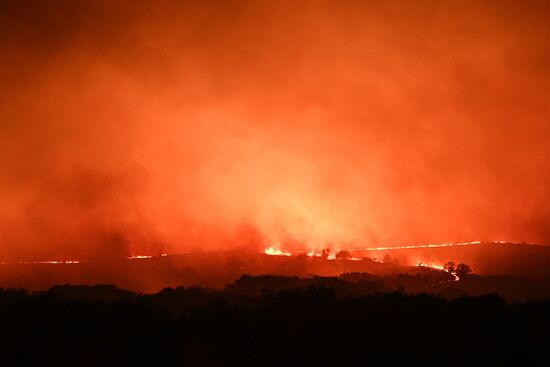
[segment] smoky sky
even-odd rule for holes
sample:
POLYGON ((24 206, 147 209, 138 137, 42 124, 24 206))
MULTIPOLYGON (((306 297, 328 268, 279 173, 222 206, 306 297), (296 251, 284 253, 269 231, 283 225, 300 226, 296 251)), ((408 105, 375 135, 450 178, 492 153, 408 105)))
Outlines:
POLYGON ((154 1, 1 1, 0 9, 0 257, 13 259, 93 256, 231 249, 257 250, 268 244, 293 249, 385 244, 485 240, 550 243, 550 21, 550 1, 154 1))

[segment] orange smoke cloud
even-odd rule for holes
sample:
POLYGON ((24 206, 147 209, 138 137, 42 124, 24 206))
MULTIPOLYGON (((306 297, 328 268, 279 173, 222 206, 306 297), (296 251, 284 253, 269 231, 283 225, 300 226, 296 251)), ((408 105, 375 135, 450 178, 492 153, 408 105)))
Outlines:
POLYGON ((468 3, 351 1, 259 2, 154 2, 2 1, 0 15, 0 258, 73 258, 236 248, 260 250, 272 245, 284 249, 365 246, 387 243, 420 243, 483 240, 550 242, 550 160, 548 110, 550 71, 549 9, 546 2, 486 1, 468 3))

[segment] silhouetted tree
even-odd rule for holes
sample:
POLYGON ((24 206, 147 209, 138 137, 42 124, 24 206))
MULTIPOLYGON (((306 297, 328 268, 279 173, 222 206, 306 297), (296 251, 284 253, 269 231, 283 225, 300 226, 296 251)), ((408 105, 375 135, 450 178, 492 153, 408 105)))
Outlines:
POLYGON ((456 267, 455 271, 457 276, 461 277, 466 275, 471 274, 472 270, 471 267, 466 264, 462 263, 459 263, 456 267))

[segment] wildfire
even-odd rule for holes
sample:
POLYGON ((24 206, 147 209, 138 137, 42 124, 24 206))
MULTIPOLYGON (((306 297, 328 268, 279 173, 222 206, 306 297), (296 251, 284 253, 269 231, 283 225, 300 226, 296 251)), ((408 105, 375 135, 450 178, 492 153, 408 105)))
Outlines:
MULTIPOLYGON (((351 251, 385 251, 390 250, 411 249, 432 248, 447 247, 466 246, 480 244, 483 242, 479 241, 473 241, 471 242, 448 243, 436 244, 429 244, 409 245, 391 246, 375 247, 371 247, 348 249, 351 251)), ((501 244, 506 243, 503 241, 493 241, 494 244, 501 244)))
POLYGON ((264 250, 264 253, 268 255, 275 256, 292 256, 292 254, 288 252, 284 252, 280 250, 273 247, 269 247, 264 250))
POLYGON ((457 275, 455 271, 449 271, 451 270, 445 268, 444 266, 435 264, 427 264, 421 261, 419 261, 416 266, 429 268, 433 269, 440 270, 447 272, 453 276, 454 277, 454 281, 458 281, 460 279, 458 275, 457 275))
POLYGON ((81 262, 77 260, 65 260, 67 261, 61 260, 46 260, 44 261, 26 261, 6 262, 0 262, 0 265, 21 264, 72 264, 78 264, 81 262))
MULTIPOLYGON (((387 251, 392 250, 414 249, 431 248, 451 247, 466 246, 482 244, 482 241, 472 241, 470 242, 446 243, 435 244, 437 243, 427 244, 407 245, 387 246, 356 248, 350 248, 345 251, 347 252, 387 251)), ((264 250, 264 254, 275 256, 291 256, 299 254, 305 254, 309 257, 322 257, 328 260, 334 260, 338 258, 337 255, 338 251, 332 253, 329 249, 321 250, 321 251, 313 249, 309 250, 300 250, 293 253, 289 252, 285 252, 272 246, 264 250)), ((442 265, 427 265, 423 264, 422 266, 426 266, 441 270, 444 270, 442 265)), ((348 256, 344 259, 351 260, 361 260, 360 258, 348 256)), ((505 244, 505 241, 493 241, 492 244, 505 244)))
MULTIPOLYGON (((393 250, 414 249, 431 248, 452 247, 467 246, 481 244, 484 242, 478 241, 472 241, 468 242, 448 243, 435 243, 427 244, 407 245, 385 246, 357 248, 350 248, 346 251, 358 252, 367 251, 384 251, 393 250)), ((301 250, 294 252, 297 254, 305 254, 310 257, 324 257, 330 260, 336 258, 336 252, 332 252, 325 250, 317 250, 313 249, 311 250, 301 250)), ((279 256, 291 256, 294 254, 290 252, 284 252, 272 246, 264 250, 264 254, 279 256)), ((493 244, 505 244, 505 241, 492 241, 493 244)), ((358 258, 350 258, 352 259, 361 260, 358 258)))
POLYGON ((311 250, 305 254, 309 257, 329 257, 327 256, 329 255, 325 256, 324 251, 319 251, 311 250))
MULTIPOLYGON (((338 260, 337 252, 331 252, 328 250, 317 251, 315 250, 311 250, 308 252, 301 251, 294 254, 290 252, 285 252, 272 246, 265 249, 264 252, 265 254, 273 256, 286 256, 288 257, 296 255, 302 255, 304 254, 309 257, 318 257, 323 258, 329 260, 338 260)), ((356 261, 361 261, 361 258, 354 257, 348 256, 341 259, 356 261)))
MULTIPOLYGON (((268 247, 264 251, 265 255, 276 256, 284 256, 288 257, 296 255, 306 255, 309 257, 318 257, 330 260, 344 260, 359 261, 363 259, 351 256, 350 252, 384 251, 408 249, 436 248, 441 247, 464 246, 482 244, 482 241, 472 241, 470 242, 448 243, 389 246, 354 248, 350 248, 343 251, 331 251, 330 249, 318 250, 301 250, 293 252, 289 252, 281 250, 273 246, 268 247), (347 252, 346 256, 339 257, 340 252, 347 252)), ((0 265, 21 264, 78 264, 82 262, 78 260, 45 260, 41 261, 24 261, 0 262, 0 265)), ((426 264, 420 261, 417 266, 427 267, 435 269, 448 271, 443 266, 435 264, 426 264)), ((154 256, 149 255, 133 255, 125 258, 129 260, 152 259, 154 256)), ((493 241, 492 244, 505 244, 505 241, 493 241)), ((161 257, 165 257, 169 255, 162 252, 161 257)), ((451 272, 449 272, 454 275, 457 281, 459 276, 451 272)), ((376 257, 370 259, 376 261, 376 257)))
POLYGON ((420 261, 415 264, 419 267, 425 267, 440 270, 445 270, 444 266, 440 265, 432 264, 427 264, 421 261, 420 261))
MULTIPOLYGON (((38 260, 34 261, 4 261, 0 262, 0 265, 25 265, 46 264, 51 264, 55 265, 60 264, 79 264, 82 262, 78 260, 38 260)), ((135 255, 131 256, 125 258, 128 260, 149 259, 154 257, 149 255, 135 255)), ((164 253, 159 256, 164 257, 168 256, 168 254, 164 253)))

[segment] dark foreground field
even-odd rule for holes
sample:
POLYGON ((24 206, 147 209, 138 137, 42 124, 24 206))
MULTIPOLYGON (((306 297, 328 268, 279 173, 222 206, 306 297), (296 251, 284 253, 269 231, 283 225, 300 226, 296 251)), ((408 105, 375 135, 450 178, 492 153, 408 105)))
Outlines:
POLYGON ((339 278, 302 279, 289 277, 254 277, 246 276, 222 290, 195 288, 166 289, 156 294, 140 295, 110 286, 57 286, 48 291, 31 293, 15 290, 0 290, 0 353, 3 366, 104 366, 108 365, 193 366, 379 365, 424 366, 467 366, 472 365, 499 366, 519 362, 521 366, 548 365, 548 348, 550 344, 550 301, 533 301, 509 304, 497 295, 488 295, 447 299, 434 295, 376 290, 380 284, 366 278, 353 282, 339 278))

